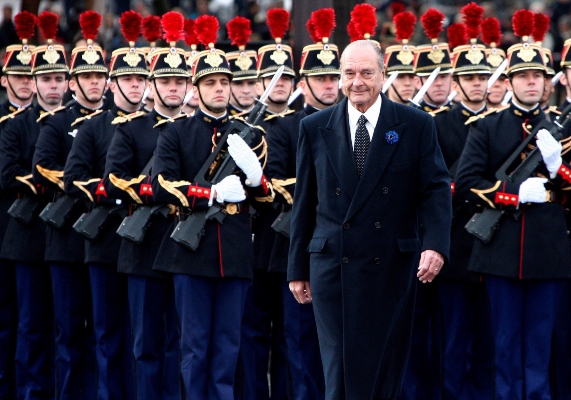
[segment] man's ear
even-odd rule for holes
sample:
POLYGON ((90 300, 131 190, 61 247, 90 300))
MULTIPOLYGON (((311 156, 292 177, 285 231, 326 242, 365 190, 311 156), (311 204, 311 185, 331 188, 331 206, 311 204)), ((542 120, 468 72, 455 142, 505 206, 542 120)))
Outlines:
POLYGON ((421 89, 423 85, 419 76, 415 75, 414 78, 414 84, 416 89, 419 90, 421 89))

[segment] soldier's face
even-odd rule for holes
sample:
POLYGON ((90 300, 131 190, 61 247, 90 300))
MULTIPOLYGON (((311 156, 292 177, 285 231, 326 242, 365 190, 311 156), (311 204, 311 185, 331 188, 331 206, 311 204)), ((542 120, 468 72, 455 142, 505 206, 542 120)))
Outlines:
POLYGON ((38 100, 46 102, 50 106, 55 106, 60 104, 68 87, 68 82, 65 73, 47 73, 35 76, 35 79, 33 87, 35 93, 38 93, 38 100))
POLYGON ((382 90, 382 84, 384 80, 384 72, 379 64, 378 55, 372 48, 366 47, 357 47, 343 52, 341 68, 344 92, 353 106, 360 111, 364 112, 374 104, 382 90))
MULTIPOLYGON (((450 72, 445 74, 439 74, 436 78, 432 84, 428 89, 424 97, 424 100, 435 105, 439 106, 447 103, 448 97, 451 90, 452 76, 450 72)), ((421 77, 417 77, 416 83, 417 89, 420 89, 428 77, 423 76, 421 77)))
POLYGON ((230 80, 227 74, 218 73, 216 74, 211 74, 201 78, 200 79, 195 87, 195 95, 208 111, 219 114, 224 113, 228 104, 230 96, 230 80))
MULTIPOLYGON (((275 104, 285 104, 288 100, 293 91, 294 82, 292 77, 288 75, 282 75, 277 82, 271 93, 270 92, 269 100, 275 104)), ((258 95, 261 96, 270 83, 273 77, 271 76, 263 78, 263 82, 256 86, 258 95)))
POLYGON ((321 109, 335 104, 338 98, 339 88, 339 75, 318 75, 316 76, 309 76, 300 81, 300 86, 305 97, 306 103, 316 108, 321 109))
POLYGON ((533 106, 539 102, 544 93, 545 77, 543 71, 539 70, 524 70, 522 71, 518 71, 513 73, 509 82, 514 93, 515 100, 521 102, 523 106, 529 107, 533 106))
POLYGON ((247 80, 231 81, 231 91, 232 95, 230 98, 230 103, 235 106, 239 108, 247 108, 251 107, 254 103, 256 98, 256 79, 245 79, 247 80))
POLYGON ((132 103, 140 103, 142 99, 144 91, 147 85, 147 80, 143 75, 132 74, 118 77, 111 82, 110 87, 111 91, 114 93, 115 101, 120 108, 125 109, 129 108, 129 103, 125 104, 118 104, 121 103, 125 103, 124 97, 132 103))
POLYGON ((78 98, 82 98, 91 103, 96 103, 100 101, 106 88, 106 74, 99 72, 89 72, 87 73, 81 73, 76 75, 70 82, 70 89, 75 92, 75 94, 78 98), (81 90, 77 87, 80 86, 81 90))
POLYGON ((162 101, 158 99, 161 99, 165 106, 170 107, 178 107, 182 104, 187 88, 187 78, 181 77, 156 77, 151 87, 151 92, 155 101, 162 101), (158 96, 154 93, 158 91, 158 96))
POLYGON ((458 76, 458 82, 454 81, 452 84, 454 89, 462 101, 467 102, 472 102, 474 103, 483 102, 485 99, 487 88, 487 84, 489 75, 481 74, 469 74, 458 76))
POLYGON ((390 100, 400 103, 408 103, 408 100, 413 98, 415 93, 414 78, 414 74, 410 73, 399 73, 399 74, 387 91, 387 94, 390 100))
POLYGON ((489 89, 487 99, 490 104, 500 104, 504 97, 507 91, 507 87, 506 80, 505 76, 500 76, 489 89))
POLYGON ((16 98, 11 101, 18 103, 22 101, 26 101, 31 100, 33 95, 32 82, 32 77, 27 75, 15 75, 9 74, 1 77, 1 82, 2 86, 6 88, 9 95, 16 98))
POLYGON ((554 86, 550 78, 549 77, 545 79, 544 91, 541 99, 540 100, 540 104, 547 104, 551 95, 554 93, 554 86))

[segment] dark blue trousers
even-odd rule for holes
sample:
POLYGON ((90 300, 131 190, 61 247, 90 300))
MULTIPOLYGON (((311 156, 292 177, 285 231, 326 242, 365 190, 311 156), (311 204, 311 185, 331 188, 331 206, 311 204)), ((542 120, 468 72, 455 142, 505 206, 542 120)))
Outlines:
POLYGON ((15 398, 15 386, 14 359, 16 347, 17 315, 17 303, 16 288, 15 267, 13 261, 3 260, 0 259, 0 350, 0 390, 0 398, 15 398))
POLYGON ((491 328, 490 313, 486 290, 484 283, 456 281, 445 279, 439 279, 438 285, 440 300, 443 329, 443 354, 442 358, 443 370, 443 399, 450 400, 493 399, 493 365, 494 361, 493 348, 493 337, 491 328))
POLYGON ((282 290, 284 309, 284 329, 288 355, 288 362, 293 399, 298 400, 323 400, 325 396, 324 378, 323 367, 319 347, 315 318, 312 304, 299 304, 289 289, 289 283, 284 275, 282 283, 282 290))
POLYGON ((151 278, 128 275, 128 286, 129 302, 133 335, 133 356, 135 360, 135 370, 136 396, 137 400, 181 400, 180 377, 180 363, 179 358, 180 352, 179 331, 174 300, 174 290, 172 280, 151 278))
POLYGON ((182 353, 181 372, 187 400, 197 399, 226 400, 234 398, 234 383, 240 346, 241 326, 245 299, 249 281, 245 279, 221 278, 208 278, 179 274, 174 274, 175 299, 181 327, 181 349, 182 353))
POLYGON ((240 354, 241 361, 243 393, 237 393, 237 398, 245 400, 288 400, 288 386, 287 349, 284 331, 284 317, 282 289, 282 283, 285 279, 285 274, 275 273, 259 270, 255 270, 253 280, 248 289, 242 326, 242 338, 240 354), (268 364, 270 374, 271 398, 268 384, 268 364))
POLYGON ((490 302, 492 326, 495 343, 495 400, 551 399, 549 380, 549 368, 553 330, 557 308, 564 282, 555 280, 525 281, 494 276, 486 276, 485 280, 490 302))
POLYGON ((93 322, 88 268, 82 264, 60 263, 52 263, 50 267, 52 280, 52 289, 54 301, 54 314, 56 333, 56 400, 95 400, 97 396, 97 369, 95 355, 95 338, 93 328, 93 322))
POLYGON ((18 298, 18 321, 17 342, 15 362, 17 389, 17 399, 22 400, 42 400, 54 398, 54 378, 53 374, 54 360, 54 333, 52 303, 52 296, 50 282, 50 271, 47 265, 34 265, 22 263, 16 263, 16 278, 18 298))
POLYGON ((552 366, 553 388, 553 398, 559 400, 571 400, 571 317, 571 281, 565 281, 560 303, 558 309, 554 329, 552 366))
POLYGON ((128 400, 134 398, 130 326, 129 319, 127 297, 127 280, 126 276, 117 272, 115 265, 88 264, 91 289, 94 329, 96 344, 95 351, 97 363, 98 379, 97 400, 128 400))

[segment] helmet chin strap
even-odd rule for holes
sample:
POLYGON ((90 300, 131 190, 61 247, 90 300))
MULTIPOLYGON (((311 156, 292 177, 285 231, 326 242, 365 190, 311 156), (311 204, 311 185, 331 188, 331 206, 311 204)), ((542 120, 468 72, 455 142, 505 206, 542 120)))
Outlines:
POLYGON ((241 110, 245 110, 247 107, 241 104, 237 98, 231 90, 231 95, 234 100, 240 108, 241 110))
MULTIPOLYGON (((223 112, 227 109, 225 108, 219 109, 215 109, 207 105, 204 101, 201 95, 200 90, 198 90, 198 92, 200 100, 202 104, 207 110, 214 114, 218 114, 223 112)), ((197 89, 198 89, 198 85, 196 85, 197 89)))
POLYGON ((314 99, 320 104, 326 108, 336 103, 334 101, 330 103, 329 104, 322 101, 315 95, 313 90, 310 84, 309 83, 308 77, 305 77, 305 80, 306 84, 310 91, 314 99))
POLYGON ((116 78, 112 78, 115 80, 115 84, 116 84, 121 94, 126 101, 130 104, 134 106, 139 106, 137 105, 141 104, 142 98, 138 102, 134 102, 130 100, 129 99, 125 94, 122 89, 119 83, 118 77, 114 77, 116 78))
POLYGON ((100 103, 101 102, 103 97, 103 93, 97 101, 93 101, 89 100, 89 99, 85 93, 79 81, 79 79, 76 74, 75 79, 76 77, 76 83, 80 90, 86 102, 94 104, 100 103))
POLYGON ((13 88, 10 82, 9 77, 10 76, 9 73, 6 77, 6 81, 7 81, 11 91, 16 98, 21 102, 24 103, 21 105, 23 105, 30 101, 33 96, 33 92, 31 96, 26 99, 19 96, 13 88))
POLYGON ((395 85, 391 83, 391 87, 399 99, 402 104, 406 104, 410 103, 410 101, 403 99, 399 92, 398 91, 394 86, 395 85))
MULTIPOLYGON (((281 101, 276 101, 271 98, 271 96, 268 96, 268 99, 273 103, 277 105, 282 105, 287 104, 287 103, 289 99, 288 99, 281 101)), ((266 86, 264 81, 262 78, 262 85, 264 89, 264 91, 266 90, 266 86)))
POLYGON ((454 79, 455 83, 456 82, 465 98, 471 103, 475 103, 466 93, 461 84, 458 76, 455 76, 454 79))
MULTIPOLYGON (((158 97, 163 106, 167 107, 167 108, 172 110, 177 108, 181 106, 182 102, 181 103, 181 104, 174 106, 170 106, 165 103, 161 95, 156 86, 156 80, 153 79, 152 81, 155 89, 156 94, 158 97)), ((185 84, 188 85, 188 84, 189 83, 185 84)))

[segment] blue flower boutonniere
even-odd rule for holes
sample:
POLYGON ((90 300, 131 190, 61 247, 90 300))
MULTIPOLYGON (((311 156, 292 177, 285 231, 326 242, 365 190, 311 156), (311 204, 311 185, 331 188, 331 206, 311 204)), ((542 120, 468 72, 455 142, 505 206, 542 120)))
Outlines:
POLYGON ((388 144, 394 144, 398 142, 399 140, 399 135, 394 131, 390 131, 385 134, 385 140, 386 140, 388 144))

